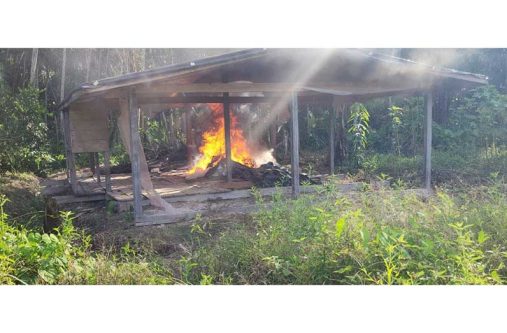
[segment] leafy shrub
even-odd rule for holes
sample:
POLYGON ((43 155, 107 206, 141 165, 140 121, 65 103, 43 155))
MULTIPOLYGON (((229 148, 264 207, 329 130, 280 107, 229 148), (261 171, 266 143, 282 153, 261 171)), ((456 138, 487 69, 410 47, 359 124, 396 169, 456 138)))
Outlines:
POLYGON ((42 227, 44 219, 44 201, 40 193, 41 189, 37 177, 29 173, 12 173, 8 172, 4 175, 0 175, 0 193, 11 199, 5 203, 4 210, 10 217, 8 222, 12 225, 22 225, 29 228, 42 227))
POLYGON ((370 115, 368 111, 364 105, 360 103, 355 103, 350 107, 351 111, 348 121, 349 126, 348 133, 351 135, 352 149, 354 153, 353 157, 355 160, 355 164, 359 166, 361 165, 364 159, 364 152, 367 146, 368 140, 370 115))
POLYGON ((497 89, 493 86, 484 86, 470 91, 460 96, 454 100, 451 106, 451 115, 448 123, 444 125, 434 124, 434 147, 448 150, 457 151, 469 154, 471 150, 482 150, 492 146, 501 146, 507 144, 507 132, 504 130, 507 125, 507 96, 499 93, 497 89))
POLYGON ((92 253, 90 249, 90 237, 78 232, 72 224, 72 214, 68 212, 62 213, 62 225, 51 234, 41 233, 23 228, 12 227, 8 222, 8 217, 3 208, 8 199, 4 195, 0 195, 0 284, 160 284, 173 283, 172 275, 153 260, 129 250, 128 244, 120 257, 92 253))
POLYGON ((255 284, 489 284, 504 283, 507 276, 505 265, 507 261, 506 241, 507 199, 504 188, 505 184, 494 183, 491 187, 468 193, 449 194, 442 191, 427 201, 417 195, 396 191, 378 193, 364 192, 351 199, 339 196, 332 190, 317 197, 304 196, 294 202, 275 195, 275 201, 271 209, 264 209, 255 215, 253 230, 243 227, 225 231, 218 239, 196 249, 184 258, 188 271, 186 275, 187 282, 199 284, 203 276, 214 283, 255 284))
POLYGON ((44 175, 47 171, 56 167, 63 167, 64 156, 60 154, 55 154, 51 151, 50 142, 48 136, 48 130, 45 119, 48 115, 47 110, 39 100, 39 90, 32 88, 26 88, 20 90, 17 94, 13 95, 6 93, 0 95, 0 172, 11 171, 32 171, 40 175, 44 175))
MULTIPOLYGON (((501 176, 507 175, 507 149, 497 149, 495 153, 491 153, 487 150, 465 154, 460 154, 451 151, 434 149, 432 153, 432 179, 435 184, 448 186, 455 185, 461 187, 476 184, 487 183, 490 175, 496 173, 501 176)), ((363 162, 363 169, 369 177, 374 179, 377 175, 384 174, 394 179, 402 179, 412 186, 421 186, 423 162, 422 156, 415 156, 411 157, 392 154, 369 154, 363 162)))

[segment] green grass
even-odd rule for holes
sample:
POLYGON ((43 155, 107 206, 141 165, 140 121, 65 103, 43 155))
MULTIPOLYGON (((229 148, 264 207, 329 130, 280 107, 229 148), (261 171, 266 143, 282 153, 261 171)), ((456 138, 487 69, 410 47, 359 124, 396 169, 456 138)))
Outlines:
POLYGON ((32 228, 42 227, 44 216, 44 201, 40 193, 40 187, 38 178, 34 175, 30 173, 12 173, 8 172, 4 174, 0 174, 0 195, 4 195, 10 199, 4 205, 4 210, 9 216, 9 224, 22 225, 25 227, 32 228))
MULTIPOLYGON (((467 190, 452 195, 441 190, 428 200, 398 191, 366 192, 351 198, 341 197, 331 191, 318 197, 306 196, 292 202, 276 196, 272 209, 262 211, 255 215, 253 225, 234 227, 196 249, 181 261, 185 273, 182 279, 189 283, 250 284, 502 284, 507 280, 507 201, 504 185, 497 181, 484 188, 467 190)), ((195 237, 207 237, 205 233, 195 237)))
MULTIPOLYGON (((493 174, 497 173, 501 175, 507 175, 507 149, 504 148, 493 151, 489 150, 478 152, 461 152, 443 151, 434 149, 432 153, 432 175, 433 183, 439 185, 444 185, 448 187, 461 187, 472 184, 481 184, 493 174)), ((367 176, 374 178, 380 174, 384 174, 393 179, 401 179, 411 186, 421 186, 423 166, 423 161, 422 156, 416 156, 410 157, 391 154, 371 154, 366 157, 362 166, 367 176)))
MULTIPOLYGON (((92 250, 91 237, 73 226, 72 213, 61 213, 62 224, 50 234, 40 233, 40 227, 26 225, 22 215, 14 222, 5 209, 9 204, 5 195, 0 195, 0 284, 171 284, 175 283, 198 284, 504 284, 507 280, 507 187, 501 173, 493 172, 488 180, 483 178, 479 184, 437 189, 436 194, 428 198, 398 188, 406 188, 395 182, 393 190, 365 191, 343 195, 331 184, 322 187, 321 192, 314 195, 305 195, 296 200, 285 199, 279 192, 274 194, 272 204, 241 223, 235 220, 212 223, 206 218, 197 218, 192 226, 185 226, 186 234, 170 242, 181 245, 183 251, 173 251, 165 258, 141 244, 131 243, 128 236, 114 247, 96 247, 92 250)), ((34 179, 22 174, 2 183, 2 189, 27 186, 34 179), (18 181, 27 182, 22 186, 11 186, 18 181)), ((19 202, 9 208, 14 212, 20 211, 19 202)), ((37 209, 36 205, 27 205, 26 209, 37 209)), ((257 194, 256 199, 262 204, 262 198, 257 194)), ((160 234, 159 229, 146 229, 160 234)))
POLYGON ((167 284, 174 283, 173 276, 151 257, 133 250, 127 244, 121 250, 120 254, 92 252, 90 246, 90 237, 76 230, 72 225, 72 213, 61 213, 62 224, 52 233, 42 233, 23 227, 13 225, 8 221, 9 217, 4 210, 4 206, 8 201, 4 195, 0 195, 0 284, 167 284))

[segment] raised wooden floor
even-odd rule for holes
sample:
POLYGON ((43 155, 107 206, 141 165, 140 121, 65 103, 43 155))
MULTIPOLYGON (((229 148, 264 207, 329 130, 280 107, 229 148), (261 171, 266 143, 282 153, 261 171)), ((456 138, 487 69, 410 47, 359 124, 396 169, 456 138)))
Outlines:
MULTIPOLYGON (((248 181, 235 181, 228 183, 222 179, 208 179, 186 180, 184 172, 177 170, 172 171, 159 174, 151 174, 151 178, 154 188, 162 198, 166 198, 190 195, 200 194, 223 193, 238 189, 247 189, 251 188, 253 184, 248 181)), ((133 197, 132 183, 130 174, 123 174, 119 175, 112 175, 112 191, 106 194, 112 199, 119 202, 132 201, 133 197)))
MULTIPOLYGON (((135 222, 137 226, 177 222, 187 220, 198 214, 211 214, 223 212, 242 213, 251 212, 259 207, 251 190, 253 183, 246 181, 236 180, 228 184, 223 178, 186 180, 183 170, 174 170, 158 174, 151 174, 152 183, 155 189, 165 201, 169 203, 178 210, 177 214, 169 215, 150 206, 147 197, 142 200, 144 214, 140 220, 135 222)), ((112 190, 106 194, 104 180, 100 184, 90 175, 84 175, 78 179, 79 187, 86 195, 75 196, 68 193, 62 196, 52 196, 54 201, 59 204, 75 203, 80 202, 109 200, 114 202, 118 212, 130 210, 133 204, 133 194, 130 174, 115 174, 111 176, 112 190)), ((262 188, 256 190, 257 196, 267 197, 266 203, 278 190, 284 196, 291 196, 291 187, 283 187, 279 188, 262 188)), ((358 190, 364 187, 364 183, 345 183, 333 185, 337 192, 346 192, 358 190)), ((301 186, 301 193, 312 193, 324 189, 321 185, 301 186)))

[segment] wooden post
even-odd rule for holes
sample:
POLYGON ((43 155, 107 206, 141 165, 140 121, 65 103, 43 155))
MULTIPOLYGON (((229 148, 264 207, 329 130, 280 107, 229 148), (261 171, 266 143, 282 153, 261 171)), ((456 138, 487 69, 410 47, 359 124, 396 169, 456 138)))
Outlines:
POLYGON ((111 151, 108 150, 104 151, 104 164, 105 178, 105 182, 106 192, 111 192, 112 190, 111 178, 110 163, 110 152, 111 151))
POLYGON ((99 153, 97 152, 91 154, 94 154, 95 168, 95 177, 97 181, 98 184, 101 184, 100 167, 99 153))
POLYGON ((428 92, 425 97, 425 105, 426 113, 425 111, 424 130, 424 183, 426 190, 431 191, 431 164, 432 142, 432 116, 433 96, 432 92, 428 92))
POLYGON ((334 108, 338 107, 333 103, 332 108, 331 106, 329 117, 330 115, 329 124, 329 146, 330 152, 329 150, 330 156, 330 174, 334 176, 335 168, 335 131, 336 113, 336 109, 334 108))
POLYGON ((65 148, 67 169, 68 181, 70 182, 73 193, 77 195, 77 177, 75 163, 75 158, 72 149, 70 130, 70 126, 69 109, 65 109, 61 112, 63 112, 63 116, 64 138, 65 148))
POLYGON ((142 204, 141 179, 140 164, 140 152, 141 144, 139 130, 139 109, 136 98, 135 91, 131 89, 128 96, 130 134, 131 144, 131 162, 134 203, 134 214, 136 223, 143 217, 142 204))
POLYGON ((109 133, 108 144, 108 148, 105 152, 104 150, 104 164, 105 180, 106 192, 111 192, 112 190, 111 176, 110 159, 110 141, 112 136, 111 119, 112 115, 110 110, 109 109, 107 118, 108 122, 109 133))
POLYGON ((190 164, 191 162, 193 157, 196 153, 196 148, 193 135, 192 128, 193 128, 192 123, 192 111, 193 107, 191 105, 187 105, 185 108, 185 132, 187 151, 187 159, 190 164))
POLYGON ((231 147, 231 132, 230 134, 231 129, 230 108, 230 104, 227 97, 229 97, 229 93, 224 93, 225 100, 223 104, 224 116, 225 141, 226 162, 227 176, 227 181, 228 183, 232 182, 232 168, 231 147))
POLYGON ((292 92, 291 101, 291 162, 292 184, 292 194, 294 198, 298 197, 300 193, 300 180, 299 157, 299 135, 298 112, 298 99, 297 92, 292 92))

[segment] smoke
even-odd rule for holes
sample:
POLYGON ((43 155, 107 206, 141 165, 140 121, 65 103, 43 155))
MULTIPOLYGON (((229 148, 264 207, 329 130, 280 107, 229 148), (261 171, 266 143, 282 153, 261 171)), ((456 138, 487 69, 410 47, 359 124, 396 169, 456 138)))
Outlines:
POLYGON ((275 164, 277 164, 275 157, 273 156, 274 150, 272 149, 263 149, 265 150, 261 150, 252 152, 252 155, 254 159, 256 167, 271 162, 275 164))
POLYGON ((405 58, 421 64, 437 67, 445 67, 457 69, 461 67, 463 60, 478 53, 478 49, 453 49, 449 48, 443 49, 433 49, 435 48, 425 49, 387 49, 379 51, 379 53, 388 54, 398 57, 405 58))
MULTIPOLYGON (((256 145, 269 128, 275 123, 285 121, 290 117, 289 104, 295 93, 321 92, 348 97, 349 102, 357 98, 369 98, 383 96, 393 96, 397 94, 424 90, 430 88, 438 77, 431 70, 432 68, 451 67, 456 68, 462 58, 475 54, 476 50, 464 49, 386 49, 382 50, 354 49, 325 49, 321 50, 281 50, 276 53, 264 63, 259 64, 266 66, 266 79, 287 84, 286 90, 280 93, 270 94, 269 110, 256 125, 248 127, 249 137, 248 143, 252 152, 252 157, 257 165, 275 161, 272 151, 260 148, 254 153, 256 145), (406 62, 378 55, 382 53, 400 58, 404 58, 412 61, 406 62)), ((262 96, 262 93, 239 93, 230 96, 262 96)), ((250 106, 240 106, 241 110, 250 108, 250 106)))

